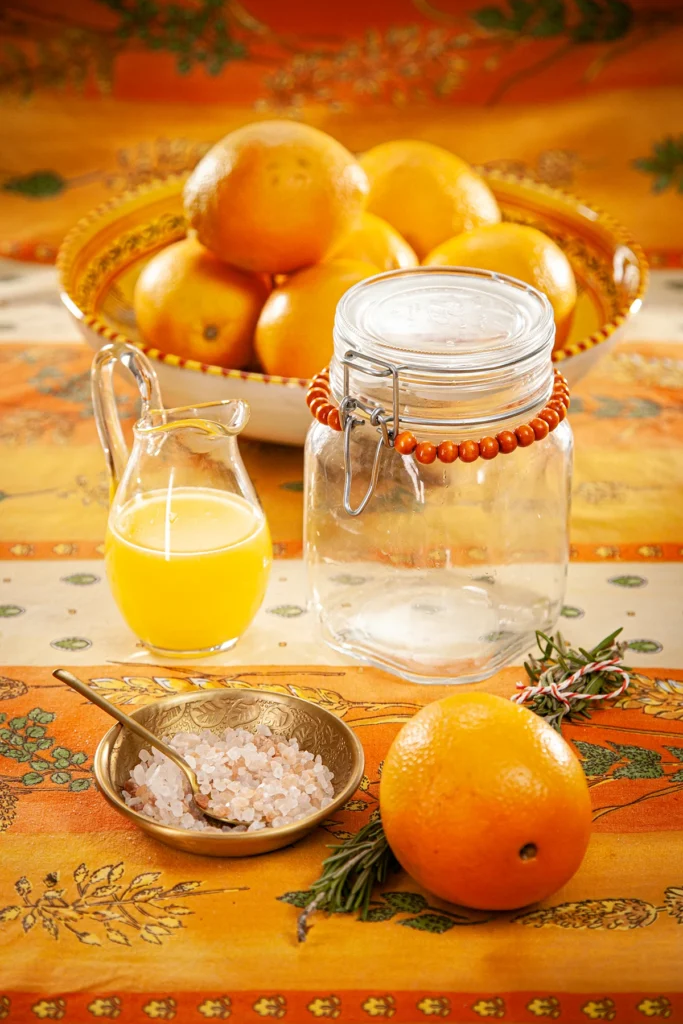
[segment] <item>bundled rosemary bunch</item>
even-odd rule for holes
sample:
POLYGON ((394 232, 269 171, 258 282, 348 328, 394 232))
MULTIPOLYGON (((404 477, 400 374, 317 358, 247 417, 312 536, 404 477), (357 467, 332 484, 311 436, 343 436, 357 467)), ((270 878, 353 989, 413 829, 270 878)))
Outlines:
POLYGON ((570 647, 559 633, 550 637, 540 632, 536 634, 540 657, 530 655, 524 666, 530 681, 529 686, 517 685, 521 692, 512 698, 546 720, 555 730, 560 731, 563 721, 589 717, 589 707, 593 702, 615 696, 627 688, 631 670, 620 663, 628 643, 618 643, 617 638, 622 631, 620 627, 590 650, 570 647))
POLYGON ((366 921, 374 886, 386 880, 390 871, 398 869, 399 865, 388 844, 380 817, 363 826, 354 836, 338 845, 329 847, 333 851, 323 863, 321 875, 311 887, 312 898, 299 916, 297 934, 300 942, 304 942, 310 926, 307 920, 316 909, 332 913, 349 913, 358 911, 361 919, 366 921))

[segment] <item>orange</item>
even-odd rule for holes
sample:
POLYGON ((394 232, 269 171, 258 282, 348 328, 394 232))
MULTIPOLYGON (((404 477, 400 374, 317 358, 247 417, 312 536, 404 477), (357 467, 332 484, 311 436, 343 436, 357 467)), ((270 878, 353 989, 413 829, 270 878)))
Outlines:
POLYGON ((566 741, 541 718, 507 699, 485 693, 458 693, 423 707, 399 732, 386 757, 381 780, 380 799, 382 818, 388 842, 405 870, 427 890, 448 901, 477 909, 498 910, 518 908, 548 897, 571 878, 580 865, 589 841, 591 814, 589 791, 581 766, 566 741))
POLYGON ((357 226, 336 246, 330 257, 334 259, 347 258, 371 263, 383 271, 417 266, 419 262, 415 253, 401 235, 385 221, 373 214, 364 212, 357 226))
POLYGON ((558 245, 542 232, 530 226, 508 223, 483 226, 450 239, 435 248, 424 260, 424 265, 440 265, 463 266, 485 269, 507 274, 531 285, 546 295, 553 307, 557 331, 555 347, 562 344, 568 333, 576 301, 577 292, 573 271, 568 259, 558 245))
POLYGON ((264 278, 243 272, 220 261, 194 238, 189 237, 160 250, 145 266, 136 284, 134 295, 134 307, 138 326, 143 337, 147 342, 165 352, 206 363, 234 368, 241 368, 251 360, 253 346, 252 341, 257 320, 270 289, 264 278))
POLYGON ((286 120, 257 122, 233 131, 211 149, 199 163, 185 184, 184 199, 186 213, 200 240, 219 257, 246 270, 273 273, 288 272, 320 261, 359 220, 368 189, 367 178, 354 156, 332 137, 310 126, 286 120))
POLYGON ((381 144, 367 151, 359 160, 371 184, 366 209, 386 220, 398 231, 421 258, 441 242, 460 232, 500 221, 500 212, 494 196, 485 182, 462 160, 446 150, 426 142, 411 140, 399 140, 381 144))
POLYGON ((336 260, 310 267, 290 276, 281 287, 274 289, 264 307, 257 326, 255 340, 257 356, 268 374, 310 378, 328 364, 333 352, 333 329, 336 306, 343 294, 353 285, 366 278, 377 274, 378 269, 371 264, 350 260, 336 260))

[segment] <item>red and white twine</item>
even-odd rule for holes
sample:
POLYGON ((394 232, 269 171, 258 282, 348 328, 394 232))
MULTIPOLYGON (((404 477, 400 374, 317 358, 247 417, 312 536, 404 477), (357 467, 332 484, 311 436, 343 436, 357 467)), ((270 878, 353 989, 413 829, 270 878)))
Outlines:
POLYGON ((511 700, 521 705, 538 696, 551 695, 569 710, 571 702, 577 700, 599 701, 612 699, 620 696, 627 690, 630 680, 629 673, 623 668, 619 667, 620 657, 615 657, 611 659, 586 664, 562 682, 557 683, 526 685, 521 682, 516 683, 517 688, 520 692, 512 696, 511 700), (622 677, 622 683, 611 693, 590 694, 569 689, 581 678, 595 672, 600 672, 610 669, 613 674, 622 677))

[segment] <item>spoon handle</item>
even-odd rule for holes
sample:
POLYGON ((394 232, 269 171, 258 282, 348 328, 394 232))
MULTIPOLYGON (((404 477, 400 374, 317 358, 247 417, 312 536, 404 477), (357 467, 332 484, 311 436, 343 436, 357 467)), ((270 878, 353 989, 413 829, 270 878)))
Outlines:
POLYGON ((165 755, 184 772, 194 792, 198 788, 195 774, 185 760, 169 745, 133 718, 128 715, 88 686, 69 671, 62 669, 57 669, 52 674, 56 678, 69 686, 116 720, 123 726, 135 733, 147 743, 165 755))

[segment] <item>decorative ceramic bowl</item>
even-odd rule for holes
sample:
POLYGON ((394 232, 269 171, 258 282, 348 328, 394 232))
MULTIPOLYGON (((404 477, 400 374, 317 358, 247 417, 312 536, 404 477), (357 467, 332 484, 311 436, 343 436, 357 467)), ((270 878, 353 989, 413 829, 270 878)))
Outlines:
MULTIPOLYGON (((236 397, 248 401, 252 416, 244 435, 263 440, 301 445, 311 419, 305 404, 305 381, 223 368, 184 359, 146 346, 136 328, 132 299, 134 285, 146 261, 159 249, 183 237, 187 229, 182 207, 184 176, 153 183, 105 204, 79 222, 63 243, 58 258, 63 302, 87 341, 95 350, 109 340, 133 340, 155 363, 166 405, 179 406, 236 397)), ((532 181, 494 172, 483 172, 500 205, 504 219, 537 227, 554 239, 567 254, 577 278, 579 296, 570 335, 564 347, 553 354, 571 384, 577 381, 615 342, 620 325, 640 307, 647 280, 647 265, 642 251, 617 222, 570 195, 532 181)))
POLYGON ((253 730, 260 724, 267 725, 277 737, 297 739, 301 748, 319 755, 333 773, 334 799, 328 807, 291 825, 248 833, 216 833, 188 830, 161 824, 130 808, 123 799, 121 792, 145 742, 118 724, 109 730, 98 745, 94 759, 94 771, 100 791, 111 805, 149 835, 168 845, 188 852, 218 857, 241 857, 273 851, 297 841, 334 813, 355 792, 363 775, 364 753, 360 742, 348 725, 324 708, 297 697, 253 690, 209 691, 171 696, 131 712, 132 716, 162 738, 169 740, 178 732, 221 731, 229 727, 253 730))

